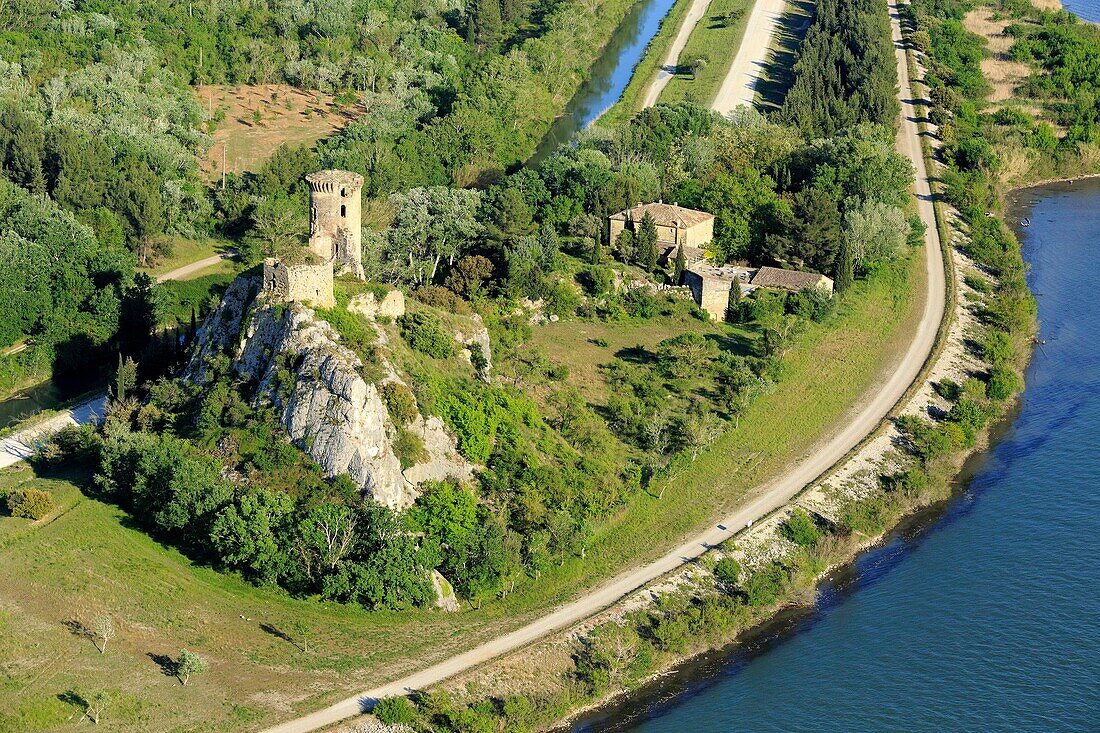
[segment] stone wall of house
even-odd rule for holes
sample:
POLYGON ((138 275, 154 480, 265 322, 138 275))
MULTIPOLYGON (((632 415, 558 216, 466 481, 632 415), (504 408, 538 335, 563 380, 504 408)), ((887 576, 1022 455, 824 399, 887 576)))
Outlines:
POLYGON ((694 299, 701 309, 705 311, 715 320, 724 320, 728 303, 733 280, 705 277, 693 271, 689 270, 684 272, 684 282, 690 289, 694 299))
POLYGON ((709 219, 683 231, 683 239, 682 244, 703 249, 713 240, 713 233, 714 219, 709 219))

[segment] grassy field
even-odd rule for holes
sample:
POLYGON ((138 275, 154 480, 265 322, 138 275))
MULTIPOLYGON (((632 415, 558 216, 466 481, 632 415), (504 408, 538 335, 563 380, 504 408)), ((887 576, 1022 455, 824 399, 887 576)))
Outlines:
POLYGON ((655 77, 692 4, 692 0, 677 0, 661 23, 658 32, 651 40, 633 72, 631 79, 617 103, 601 115, 598 119, 598 124, 614 125, 626 121, 640 110, 647 89, 655 77))
POLYGON ((708 107, 712 104, 738 52, 753 5, 753 0, 712 0, 707 12, 692 32, 680 57, 681 70, 670 80, 660 97, 661 102, 691 101, 708 107), (704 59, 708 63, 693 77, 688 67, 694 59, 704 59), (725 19, 731 12, 735 18, 727 23, 725 19))
POLYGON ((188 279, 170 281, 160 284, 165 300, 165 314, 162 320, 162 325, 173 326, 179 324, 189 324, 193 308, 199 318, 206 313, 213 298, 221 295, 236 276, 236 272, 231 262, 225 261, 188 279))
MULTIPOLYGON (((191 239, 176 235, 162 235, 160 239, 168 246, 171 252, 169 256, 159 258, 149 267, 139 269, 155 278, 180 267, 226 252, 231 248, 228 242, 220 240, 207 238, 201 239, 191 239)), ((193 275, 205 274, 211 271, 204 271, 193 275)))
POLYGON ((605 404, 608 396, 608 388, 599 368, 625 352, 639 348, 652 353, 660 341, 689 331, 693 331, 717 338, 728 338, 747 343, 756 337, 749 331, 718 323, 701 321, 691 315, 687 307, 674 309, 671 314, 658 316, 651 319, 611 323, 595 322, 566 322, 548 323, 536 329, 531 344, 540 350, 554 363, 567 365, 569 371, 568 382, 577 387, 588 402, 595 404, 605 404))
POLYGON ((814 16, 814 3, 810 0, 788 0, 785 13, 780 20, 756 88, 756 106, 762 111, 772 111, 782 106, 786 93, 794 79, 793 69, 801 42, 814 16))
MULTIPOLYGON (((526 620, 631 565, 654 558, 679 539, 730 509, 829 433, 898 358, 918 317, 921 270, 916 256, 891 276, 856 284, 827 324, 809 326, 789 353, 783 380, 695 463, 684 463, 666 485, 637 496, 596 533, 585 559, 574 558, 536 581, 524 578, 508 598, 450 615, 435 612, 373 613, 289 598, 279 590, 258 588, 194 563, 139 531, 121 510, 82 496, 78 489, 89 477, 78 475, 34 478, 28 468, 0 472, 0 487, 49 478, 67 510, 38 524, 0 516, 0 702, 0 731, 59 730, 81 717, 69 693, 111 692, 118 700, 106 719, 112 730, 247 730, 300 713, 447 657, 526 620), (185 647, 210 659, 211 670, 185 687, 164 673, 162 663, 185 647), (65 624, 72 619, 88 625, 108 613, 120 631, 105 655, 65 624)), ((590 346, 611 355, 610 333, 570 333, 578 324, 560 324, 540 331, 537 341, 551 353, 590 346), (606 349, 589 343, 588 339, 608 338, 606 349)), ((647 332, 625 326, 617 344, 650 343, 678 325, 669 323, 647 332)))

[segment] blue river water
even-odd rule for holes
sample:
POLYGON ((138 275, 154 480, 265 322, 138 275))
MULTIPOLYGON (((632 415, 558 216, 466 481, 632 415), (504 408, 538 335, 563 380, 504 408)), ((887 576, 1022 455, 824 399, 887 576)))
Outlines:
POLYGON ((865 553, 826 584, 815 607, 789 613, 743 643, 691 663, 619 704, 578 722, 573 731, 633 731, 651 733, 682 731, 1100 731, 1100 337, 1100 182, 1089 182, 1018 192, 1013 216, 1030 218, 1031 226, 1020 230, 1039 307, 1043 345, 1036 350, 1026 377, 1027 387, 1014 419, 1001 426, 994 448, 970 462, 958 497, 906 524, 881 547, 865 553))
POLYGON ((1081 18, 1096 23, 1100 23, 1100 0, 1063 0, 1063 7, 1079 16, 1081 18))

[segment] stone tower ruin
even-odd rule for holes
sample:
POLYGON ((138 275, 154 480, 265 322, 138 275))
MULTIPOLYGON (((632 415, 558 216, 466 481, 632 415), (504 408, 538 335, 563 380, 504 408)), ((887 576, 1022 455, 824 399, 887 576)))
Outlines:
POLYGON ((310 189, 310 230, 309 249, 324 262, 331 262, 337 275, 349 272, 361 279, 365 278, 362 265, 361 194, 364 178, 356 173, 340 170, 325 170, 305 175, 310 189))

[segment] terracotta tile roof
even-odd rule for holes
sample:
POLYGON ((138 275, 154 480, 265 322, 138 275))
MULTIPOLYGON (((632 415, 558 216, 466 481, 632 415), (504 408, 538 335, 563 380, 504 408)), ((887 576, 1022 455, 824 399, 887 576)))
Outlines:
POLYGON ((750 283, 755 287, 783 288, 788 290, 797 291, 818 286, 829 280, 819 273, 795 271, 766 266, 760 267, 750 283))
POLYGON ((630 219, 639 223, 648 212, 658 226, 680 226, 689 228, 706 221, 714 218, 714 214, 665 203, 645 203, 611 215, 611 219, 624 221, 630 219))

